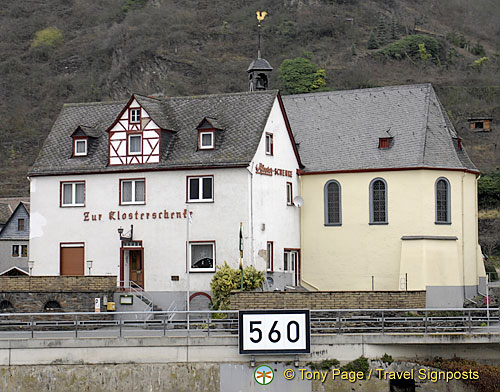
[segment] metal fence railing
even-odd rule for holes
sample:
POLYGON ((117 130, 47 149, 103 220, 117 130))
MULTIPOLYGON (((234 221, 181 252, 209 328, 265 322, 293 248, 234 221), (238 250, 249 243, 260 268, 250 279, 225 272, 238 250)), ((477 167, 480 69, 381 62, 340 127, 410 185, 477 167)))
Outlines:
MULTIPOLYGON (((182 311, 172 310, 155 312, 60 313, 0 313, 0 339, 8 339, 19 338, 23 339, 59 337, 144 337, 200 335, 207 336, 233 336, 238 334, 238 311, 182 311), (148 318, 145 314, 154 316, 148 318)), ((439 309, 356 309, 310 310, 311 335, 340 334, 500 334, 500 308, 487 308, 439 309)))

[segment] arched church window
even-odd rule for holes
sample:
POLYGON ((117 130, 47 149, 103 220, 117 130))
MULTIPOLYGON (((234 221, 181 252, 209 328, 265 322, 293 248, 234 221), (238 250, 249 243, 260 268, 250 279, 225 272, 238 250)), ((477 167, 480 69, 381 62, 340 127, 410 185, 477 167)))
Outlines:
POLYGON ((330 180, 325 184, 324 191, 324 217, 326 226, 337 226, 341 225, 341 187, 339 183, 335 180, 330 180))
POLYGON ((370 184, 370 224, 388 224, 387 192, 387 183, 381 178, 377 178, 372 180, 370 184))
POLYGON ((449 181, 445 178, 441 177, 442 178, 438 178, 435 184, 436 210, 435 212, 436 216, 435 224, 451 224, 451 213, 450 209, 451 205, 450 200, 450 185, 449 181))

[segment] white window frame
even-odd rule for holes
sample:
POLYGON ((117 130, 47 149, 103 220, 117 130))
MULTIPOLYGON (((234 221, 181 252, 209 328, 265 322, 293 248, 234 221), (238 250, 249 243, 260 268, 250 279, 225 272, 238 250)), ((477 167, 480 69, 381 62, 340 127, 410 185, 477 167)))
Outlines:
POLYGON ((17 244, 13 244, 11 250, 11 257, 16 258, 21 257, 21 245, 17 244), (14 250, 16 246, 17 248, 17 255, 13 254, 15 253, 14 250))
POLYGON ((199 148, 202 149, 214 149, 214 142, 215 136, 213 131, 200 131, 199 134, 199 148), (210 145, 203 145, 203 136, 206 135, 210 135, 211 137, 211 141, 210 145))
POLYGON ((216 268, 216 260, 215 251, 216 253, 215 241, 202 241, 198 242, 191 242, 189 243, 190 247, 189 249, 190 253, 189 258, 190 259, 189 270, 191 272, 215 272, 216 268), (211 245, 212 249, 212 253, 213 267, 209 268, 199 268, 193 267, 193 246, 198 246, 200 245, 211 245))
POLYGON ((273 156, 274 154, 274 138, 272 133, 270 133, 266 132, 265 137, 265 151, 266 155, 270 155, 273 156))
POLYGON ((130 109, 130 123, 135 124, 136 124, 140 123, 141 117, 141 109, 139 108, 132 108, 134 109, 130 109), (136 120, 133 120, 135 116, 136 118, 137 116, 136 120))
POLYGON ((20 248, 21 249, 20 253, 20 257, 28 257, 28 245, 21 245, 20 248), (26 250, 26 255, 23 255, 23 248, 27 249, 26 250))
POLYGON ((87 156, 87 150, 88 146, 87 139, 75 139, 74 142, 74 156, 87 156), (84 143, 84 151, 79 153, 78 150, 77 145, 78 147, 78 143, 84 143))
POLYGON ((86 192, 86 185, 85 181, 77 181, 73 182, 61 182, 60 189, 60 206, 63 207, 81 207, 85 206, 86 192), (83 184, 84 188, 84 192, 83 203, 76 203, 76 185, 79 184, 83 184), (71 203, 64 204, 64 187, 68 185, 71 185, 71 203))
POLYGON ((138 205, 136 204, 142 205, 146 203, 146 183, 145 178, 141 178, 139 179, 120 179, 120 205, 138 205), (136 183, 139 182, 143 182, 144 184, 144 200, 140 201, 136 200, 136 183), (130 182, 131 184, 131 201, 124 201, 123 198, 124 193, 123 189, 124 183, 128 183, 130 182))
POLYGON ((287 272, 295 273, 297 267, 298 255, 298 251, 296 250, 285 250, 284 253, 283 265, 283 269, 286 273, 287 272), (289 259, 288 260, 288 266, 286 266, 285 262, 285 258, 289 259))
POLYGON ((272 241, 267 241, 266 246, 266 257, 267 255, 266 262, 266 271, 272 272, 274 269, 274 242, 272 241))
POLYGON ((186 198, 188 202, 213 202, 214 200, 214 176, 210 175, 206 175, 208 176, 188 176, 187 179, 187 196, 186 198), (210 178, 212 182, 211 193, 211 198, 203 199, 203 179, 205 179, 206 178, 210 178), (191 199, 190 195, 191 185, 191 180, 194 179, 198 179, 199 181, 198 187, 199 186, 198 192, 199 198, 197 199, 191 199))
POLYGON ((128 155, 141 155, 143 150, 143 139, 141 134, 129 134, 127 140, 127 145, 128 155), (131 141, 129 140, 133 137, 139 137, 140 139, 140 144, 139 142, 140 147, 140 151, 134 152, 133 153, 130 149, 131 145, 131 141))
POLYGON ((293 206, 293 184, 290 182, 286 182, 287 203, 288 206, 293 206))

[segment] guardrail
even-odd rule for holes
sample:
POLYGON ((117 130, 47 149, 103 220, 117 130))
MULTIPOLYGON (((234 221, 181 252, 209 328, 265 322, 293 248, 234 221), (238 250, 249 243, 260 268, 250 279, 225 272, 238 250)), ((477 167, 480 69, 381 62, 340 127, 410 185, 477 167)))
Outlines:
MULTIPOLYGON (((230 336, 238 334, 238 311, 182 311, 172 310, 155 312, 61 313, 0 313, 0 339, 22 338, 26 339, 58 337, 126 337, 191 336, 204 335, 230 336), (151 318, 140 317, 145 314, 154 316, 151 318)), ((311 335, 347 334, 500 334, 500 308, 433 309, 368 309, 310 310, 311 335)))

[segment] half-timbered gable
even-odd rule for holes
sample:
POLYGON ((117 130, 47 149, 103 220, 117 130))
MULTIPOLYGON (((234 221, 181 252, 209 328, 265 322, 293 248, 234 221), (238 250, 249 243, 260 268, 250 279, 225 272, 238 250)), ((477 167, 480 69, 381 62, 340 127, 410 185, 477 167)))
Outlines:
POLYGON ((139 103, 135 96, 133 96, 108 131, 109 133, 109 165, 116 165, 146 164, 155 163, 159 163, 161 155, 161 135, 162 129, 153 119, 146 109, 139 103))

